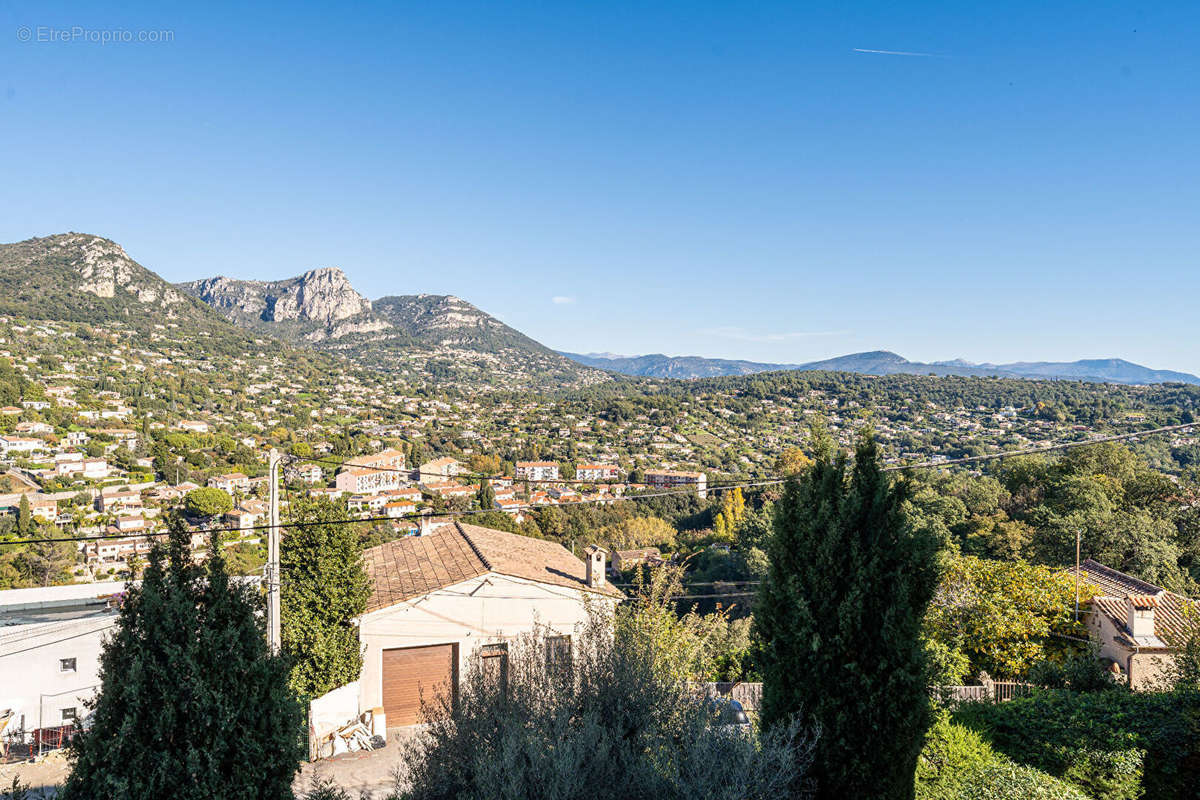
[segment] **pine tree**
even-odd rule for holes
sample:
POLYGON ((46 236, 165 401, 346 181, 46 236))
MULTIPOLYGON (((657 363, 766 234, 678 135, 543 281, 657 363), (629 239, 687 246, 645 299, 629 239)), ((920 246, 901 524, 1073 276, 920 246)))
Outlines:
POLYGON ((216 797, 279 799, 292 797, 291 783, 305 749, 302 709, 287 686, 287 662, 269 654, 257 609, 262 604, 253 588, 231 584, 222 559, 219 537, 213 534, 206 567, 196 567, 190 559, 188 530, 179 516, 172 517, 168 544, 154 546, 140 586, 129 585, 114 633, 101 655, 100 692, 92 707, 91 726, 77 731, 71 746, 73 769, 63 788, 63 798, 105 798, 205 800, 216 797))
POLYGON ((361 670, 362 662, 357 629, 351 622, 365 611, 370 589, 368 579, 361 566, 361 548, 354 526, 345 524, 347 516, 343 508, 326 499, 295 505, 296 521, 307 524, 287 528, 282 539, 281 558, 283 581, 281 587, 281 640, 283 650, 293 661, 290 684, 300 697, 307 700, 356 680, 361 670))
POLYGON ((804 474, 789 481, 775 511, 775 533, 770 546, 770 567, 755 610, 755 631, 760 643, 764 684, 762 720, 767 727, 783 724, 799 713, 820 727, 814 772, 819 798, 912 798, 916 760, 930 719, 926 661, 920 633, 923 616, 936 588, 936 542, 930 534, 914 529, 902 512, 903 494, 880 470, 875 442, 868 436, 858 448, 852 471, 844 455, 832 456, 828 448, 804 474))

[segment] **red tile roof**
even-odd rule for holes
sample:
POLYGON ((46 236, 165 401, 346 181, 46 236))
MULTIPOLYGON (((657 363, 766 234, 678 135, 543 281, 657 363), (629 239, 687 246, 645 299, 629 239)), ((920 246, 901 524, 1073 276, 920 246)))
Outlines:
MULTIPOLYGON (((1118 633, 1119 641, 1128 646, 1141 646, 1133 638, 1127 626, 1129 603, 1140 609, 1154 608, 1155 636, 1171 648, 1178 647, 1194 627, 1195 601, 1106 566, 1088 558, 1080 564, 1079 572, 1082 579, 1098 587, 1100 594, 1091 601, 1093 610, 1108 617, 1118 633)), ((1072 567, 1068 572, 1074 574, 1076 569, 1072 567)))
POLYGON ((598 591, 586 586, 586 565, 558 543, 456 522, 424 536, 405 537, 364 551, 364 568, 371 580, 372 588, 366 611, 372 612, 491 572, 574 589, 597 591, 617 598, 622 594, 608 583, 598 591))

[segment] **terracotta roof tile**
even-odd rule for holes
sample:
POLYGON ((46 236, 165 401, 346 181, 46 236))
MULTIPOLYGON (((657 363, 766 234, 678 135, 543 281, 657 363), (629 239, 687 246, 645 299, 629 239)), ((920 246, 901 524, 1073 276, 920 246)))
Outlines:
MULTIPOLYGON (((1170 647, 1178 647, 1194 626, 1195 601, 1088 559, 1081 564, 1079 570, 1081 577, 1099 588, 1100 594, 1092 600, 1093 610, 1108 617, 1118 632, 1123 644, 1137 645, 1128 628, 1128 612, 1130 602, 1137 608, 1154 608, 1155 636, 1170 647)), ((1072 574, 1076 571, 1072 568, 1068 571, 1072 574)))
MULTIPOLYGON (((586 589, 586 565, 557 543, 455 522, 426 535, 406 537, 364 551, 364 568, 371 580, 372 588, 366 611, 375 611, 490 572, 576 589, 586 589)), ((620 591, 606 583, 600 592, 613 597, 621 596, 620 591)))
MULTIPOLYGON (((1118 571, 1092 559, 1086 559, 1080 565, 1080 572, 1091 583, 1097 586, 1102 594, 1110 596, 1123 597, 1133 594, 1154 595, 1163 589, 1150 583, 1118 571)), ((1072 567, 1067 571, 1073 575, 1076 569, 1072 567)))

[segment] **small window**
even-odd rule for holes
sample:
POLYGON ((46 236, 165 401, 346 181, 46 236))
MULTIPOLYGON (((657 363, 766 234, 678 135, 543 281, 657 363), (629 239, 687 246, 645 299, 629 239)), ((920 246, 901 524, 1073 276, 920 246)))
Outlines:
POLYGON ((61 713, 62 717, 62 721, 67 723, 74 722, 77 718, 77 711, 76 707, 63 708, 61 713))
POLYGON ((507 687, 508 653, 507 643, 484 645, 480 650, 482 674, 483 679, 487 685, 500 688, 503 692, 507 687))
POLYGON ((73 658, 66 658, 60 659, 60 672, 77 672, 77 663, 76 658, 72 657, 73 658))
POLYGON ((551 670, 557 666, 571 663, 571 636, 550 636, 545 639, 545 655, 547 668, 551 670))

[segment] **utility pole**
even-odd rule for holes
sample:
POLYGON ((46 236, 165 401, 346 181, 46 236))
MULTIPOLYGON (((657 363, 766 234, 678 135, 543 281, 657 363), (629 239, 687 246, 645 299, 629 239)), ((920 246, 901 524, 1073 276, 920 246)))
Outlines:
POLYGON ((267 584, 268 599, 267 610, 267 630, 270 649, 273 654, 278 654, 281 646, 280 599, 280 539, 279 478, 278 471, 282 456, 276 449, 272 448, 269 458, 269 508, 268 558, 264 573, 267 584))
POLYGON ((1079 541, 1080 531, 1077 527, 1075 530, 1075 621, 1079 622, 1079 541))

